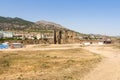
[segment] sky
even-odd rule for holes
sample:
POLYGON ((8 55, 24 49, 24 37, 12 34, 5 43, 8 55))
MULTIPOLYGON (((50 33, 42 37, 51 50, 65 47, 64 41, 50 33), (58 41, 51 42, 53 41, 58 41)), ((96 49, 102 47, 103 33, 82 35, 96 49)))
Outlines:
POLYGON ((9 17, 19 17, 24 19, 27 20, 35 22, 37 21, 44 20, 54 22, 62 25, 66 27, 67 28, 83 33, 92 34, 99 34, 115 36, 120 36, 120 0, 0 0, 0 16, 9 17))

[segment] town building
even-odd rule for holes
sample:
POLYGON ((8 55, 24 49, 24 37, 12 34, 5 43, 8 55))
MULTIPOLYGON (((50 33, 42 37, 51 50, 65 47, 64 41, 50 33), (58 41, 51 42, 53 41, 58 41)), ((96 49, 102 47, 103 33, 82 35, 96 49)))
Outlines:
POLYGON ((13 33, 11 32, 4 31, 0 31, 1 37, 6 38, 13 38, 13 33))

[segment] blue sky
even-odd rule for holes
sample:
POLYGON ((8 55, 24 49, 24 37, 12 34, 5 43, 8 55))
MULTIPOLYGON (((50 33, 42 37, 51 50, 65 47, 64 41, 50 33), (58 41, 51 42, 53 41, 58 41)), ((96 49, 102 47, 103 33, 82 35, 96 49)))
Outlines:
POLYGON ((19 17, 27 20, 37 22, 35 21, 44 20, 55 22, 60 24, 70 29, 76 30, 76 31, 84 33, 91 33, 109 35, 120 35, 120 0, 0 0, 0 16, 11 17, 19 17))

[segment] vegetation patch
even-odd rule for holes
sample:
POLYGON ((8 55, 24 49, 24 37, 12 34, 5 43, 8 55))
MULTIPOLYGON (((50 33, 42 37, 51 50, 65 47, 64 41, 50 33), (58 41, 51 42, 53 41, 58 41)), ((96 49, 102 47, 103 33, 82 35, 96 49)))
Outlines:
POLYGON ((95 54, 83 49, 79 48, 77 49, 73 49, 59 50, 55 50, 37 51, 22 51, 8 52, 10 53, 5 52, 1 52, 0 57, 0 80, 9 80, 7 79, 14 80, 50 80, 78 80, 91 70, 91 69, 95 67, 96 63, 100 62, 101 61, 101 57, 99 55, 95 55, 95 54))

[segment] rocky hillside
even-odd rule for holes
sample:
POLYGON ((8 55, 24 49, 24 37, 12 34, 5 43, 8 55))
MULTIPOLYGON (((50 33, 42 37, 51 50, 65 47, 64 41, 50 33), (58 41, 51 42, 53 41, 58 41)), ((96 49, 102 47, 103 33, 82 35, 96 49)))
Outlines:
POLYGON ((52 22, 41 20, 43 21, 40 21, 36 22, 36 24, 45 28, 46 29, 66 29, 64 27, 59 24, 57 24, 52 22))
POLYGON ((0 15, 0 30, 49 30, 60 29, 64 29, 69 30, 60 25, 52 22, 44 21, 39 21, 35 23, 33 22, 27 21, 23 19, 15 17, 16 18, 6 17, 1 17, 0 15))

